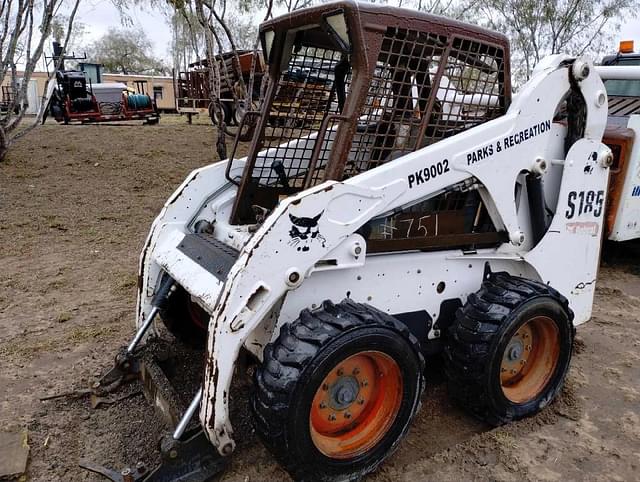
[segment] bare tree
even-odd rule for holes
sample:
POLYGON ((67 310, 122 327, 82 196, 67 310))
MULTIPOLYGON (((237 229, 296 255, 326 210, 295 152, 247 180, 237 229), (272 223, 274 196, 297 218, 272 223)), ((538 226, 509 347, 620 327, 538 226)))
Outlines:
MULTIPOLYGON (((25 115, 29 82, 38 62, 42 58, 45 44, 50 39, 55 16, 60 14, 60 9, 64 4, 64 0, 0 0, 0 21, 2 25, 0 32, 0 84, 4 84, 7 77, 9 78, 8 86, 11 97, 6 99, 0 114, 0 162, 4 159, 9 148, 14 141, 25 135, 40 124, 47 108, 50 94, 48 86, 55 74, 55 69, 47 79, 38 114, 28 126, 20 127, 25 115), (21 73, 18 69, 19 65, 23 67, 21 73)), ((70 37, 80 0, 72 0, 71 11, 68 16, 65 40, 62 46, 63 50, 56 67, 60 66, 70 37)))
POLYGON ((414 8, 419 11, 440 15, 459 20, 466 20, 473 21, 473 16, 472 12, 476 9, 481 0, 398 0, 398 6, 408 8, 414 8))
POLYGON ((504 33, 510 37, 512 52, 512 67, 515 84, 521 83, 529 78, 534 67, 544 56, 558 53, 599 55, 623 19, 634 16, 640 4, 637 0, 486 0, 477 4, 475 9, 481 22, 491 28, 504 33))
POLYGON ((284 6, 288 12, 293 12, 291 11, 297 10, 308 7, 314 4, 314 0, 281 0, 276 3, 284 6))
MULTIPOLYGON (((69 38, 69 42, 66 46, 67 54, 76 51, 81 52, 86 44, 87 25, 82 22, 75 20, 73 23, 69 38)), ((51 40, 55 41, 62 45, 64 44, 67 33, 67 27, 69 20, 68 15, 55 15, 52 21, 51 34, 51 40)), ((67 63, 65 60, 65 67, 67 67, 67 63)))
MULTIPOLYGON (((247 105, 247 109, 250 109, 253 105, 253 97, 256 65, 258 58, 259 38, 257 34, 254 40, 253 51, 253 55, 248 88, 247 105)), ((273 0, 267 0, 267 7, 263 22, 271 18, 272 16, 273 4, 273 0)), ((266 85, 269 76, 264 75, 262 79, 263 83, 260 90, 262 93, 266 85)))

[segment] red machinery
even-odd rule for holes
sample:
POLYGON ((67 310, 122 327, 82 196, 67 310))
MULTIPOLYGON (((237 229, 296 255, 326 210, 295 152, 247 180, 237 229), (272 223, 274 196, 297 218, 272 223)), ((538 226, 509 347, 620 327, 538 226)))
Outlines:
POLYGON ((136 81, 137 93, 130 92, 125 84, 117 83, 108 83, 88 85, 85 72, 79 71, 57 71, 56 75, 57 85, 51 98, 50 111, 55 120, 67 124, 74 122, 98 122, 136 120, 143 120, 149 124, 156 124, 160 117, 154 100, 144 90, 144 81, 136 81))
MULTIPOLYGON (((136 87, 136 92, 130 91, 125 84, 116 82, 91 84, 86 72, 79 70, 65 70, 63 61, 61 67, 56 73, 56 85, 52 94, 49 106, 49 112, 57 122, 72 123, 104 122, 142 120, 149 124, 154 124, 158 123, 160 116, 154 100, 145 90, 146 81, 135 81, 136 87)), ((54 42, 53 48, 54 52, 53 60, 58 60, 63 51, 58 43, 54 42)), ((65 57, 65 59, 78 59, 75 57, 65 57)))
MULTIPOLYGON (((255 67, 253 89, 253 97, 256 101, 260 96, 260 89, 262 77, 264 73, 264 61, 260 52, 256 53, 255 60, 253 51, 237 51, 237 57, 231 52, 226 52, 215 56, 221 78, 220 95, 221 112, 218 116, 223 115, 226 124, 238 124, 246 110, 251 110, 244 105, 246 93, 242 91, 239 80, 239 74, 241 74, 246 88, 249 86, 252 67, 255 67)), ((191 122, 191 117, 195 114, 208 113, 214 124, 218 124, 221 119, 216 117, 211 106, 210 84, 208 63, 207 59, 189 64, 190 70, 178 72, 176 78, 174 74, 174 85, 177 111, 181 114, 186 114, 191 122)))

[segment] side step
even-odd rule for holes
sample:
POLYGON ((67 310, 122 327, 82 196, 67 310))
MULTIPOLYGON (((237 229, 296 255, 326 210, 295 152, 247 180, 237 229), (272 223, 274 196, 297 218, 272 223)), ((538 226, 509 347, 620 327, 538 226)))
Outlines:
POLYGON ((207 234, 187 234, 174 229, 154 250, 154 261, 169 275, 192 296, 199 301, 205 310, 211 312, 214 308, 219 295, 231 269, 241 253, 207 234))
POLYGON ((201 234, 186 234, 177 247, 180 251, 207 271, 215 276, 220 280, 224 280, 235 263, 239 256, 239 251, 226 245, 213 237, 213 235, 203 233, 201 234))

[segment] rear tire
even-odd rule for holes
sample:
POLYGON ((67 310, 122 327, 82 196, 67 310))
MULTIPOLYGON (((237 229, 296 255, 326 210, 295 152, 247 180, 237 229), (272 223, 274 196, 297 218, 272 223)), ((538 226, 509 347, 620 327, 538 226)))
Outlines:
POLYGON ((566 299, 551 287, 537 282, 512 276, 507 273, 492 273, 483 283, 479 291, 469 296, 466 303, 456 314, 456 319, 450 328, 445 354, 445 369, 448 379, 449 393, 455 402, 479 418, 493 425, 498 425, 533 415, 549 404, 559 393, 564 383, 569 367, 575 330, 572 323, 573 316, 566 299))
POLYGON ((418 342, 405 326, 394 318, 370 306, 346 300, 336 305, 326 300, 322 307, 313 311, 303 310, 297 320, 282 327, 279 337, 265 348, 263 364, 256 370, 255 387, 251 402, 257 433, 277 459, 296 480, 356 480, 378 467, 398 446, 418 409, 424 385, 423 373, 424 363, 418 342))

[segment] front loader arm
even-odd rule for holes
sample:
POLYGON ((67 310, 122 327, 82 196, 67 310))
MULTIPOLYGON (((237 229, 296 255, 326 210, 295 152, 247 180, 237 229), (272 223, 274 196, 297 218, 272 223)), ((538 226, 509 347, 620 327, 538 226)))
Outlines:
POLYGON ((539 66, 538 73, 524 86, 504 116, 436 143, 346 181, 361 186, 382 186, 390 179, 405 178, 408 188, 397 201, 397 205, 405 205, 438 192, 465 178, 475 177, 485 187, 499 217, 492 219, 498 230, 505 230, 513 244, 519 245, 524 242, 523 235, 528 229, 518 221, 514 190, 504 186, 514 186, 519 173, 538 169, 540 159, 550 165, 553 159, 564 159, 563 142, 559 137, 563 128, 553 122, 558 106, 571 90, 571 77, 575 76, 570 71, 574 65, 587 65, 592 73, 578 83, 587 105, 584 137, 600 141, 605 129, 607 117, 606 91, 602 82, 591 65, 578 59, 574 64, 569 57, 558 55, 546 59, 543 65, 539 66))
POLYGON ((404 181, 400 180, 377 189, 369 189, 340 183, 328 182, 283 201, 245 246, 228 276, 211 318, 209 329, 208 348, 209 357, 206 364, 203 400, 200 417, 210 439, 223 455, 228 455, 233 449, 232 430, 228 416, 228 396, 234 365, 230 360, 236 360, 242 345, 287 291, 297 288, 320 260, 336 257, 343 261, 349 257, 350 266, 363 262, 366 246, 363 238, 354 232, 377 213, 385 211, 406 188, 404 181))
MULTIPOLYGON (((228 406, 228 398, 235 361, 243 344, 268 316, 287 291, 296 289, 312 271, 327 262, 364 263, 366 241, 355 231, 374 217, 432 196, 457 183, 474 178, 484 186, 493 204, 492 209, 497 230, 506 231, 515 249, 524 243, 529 227, 520 226, 513 189, 520 173, 540 169, 540 161, 564 160, 563 128, 553 123, 558 106, 577 84, 586 101, 586 124, 583 137, 599 142, 606 122, 606 96, 602 82, 589 64, 557 56, 549 60, 522 90, 506 115, 407 155, 343 182, 327 182, 282 201, 246 245, 228 275, 212 314, 209 328, 208 351, 200 418, 210 440, 222 455, 229 455, 234 449, 228 406), (577 66, 581 67, 578 72, 569 72, 577 66), (584 65, 592 71, 585 74, 584 65)), ((606 155, 606 149, 602 149, 599 155, 606 155)))

